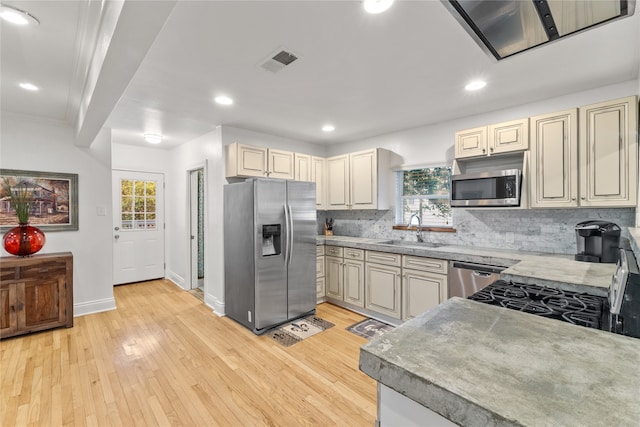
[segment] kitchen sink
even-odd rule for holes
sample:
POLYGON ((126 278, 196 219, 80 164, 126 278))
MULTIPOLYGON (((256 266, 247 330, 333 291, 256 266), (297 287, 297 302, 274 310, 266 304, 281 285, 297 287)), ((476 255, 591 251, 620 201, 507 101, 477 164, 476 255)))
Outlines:
POLYGON ((422 242, 406 240, 388 240, 390 241, 379 242, 382 244, 388 244, 398 246, 412 247, 431 248, 436 248, 444 245, 438 243, 422 242))

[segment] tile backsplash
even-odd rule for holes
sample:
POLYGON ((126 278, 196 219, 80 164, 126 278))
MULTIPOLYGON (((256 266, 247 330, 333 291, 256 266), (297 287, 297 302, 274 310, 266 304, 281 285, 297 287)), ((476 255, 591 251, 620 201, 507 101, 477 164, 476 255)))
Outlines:
MULTIPOLYGON (((480 247, 512 249, 526 251, 537 251, 551 253, 574 254, 576 250, 576 241, 574 228, 577 223, 588 220, 605 220, 615 223, 622 228, 622 236, 627 237, 627 227, 634 227, 636 219, 636 208, 582 208, 575 209, 455 209, 453 223, 457 233, 423 232, 424 241, 435 243, 466 245, 480 247)), ((415 232, 391 229, 395 223, 395 210, 385 211, 318 211, 318 233, 323 234, 323 225, 326 218, 334 218, 333 235, 371 238, 394 239, 415 239, 415 232)))

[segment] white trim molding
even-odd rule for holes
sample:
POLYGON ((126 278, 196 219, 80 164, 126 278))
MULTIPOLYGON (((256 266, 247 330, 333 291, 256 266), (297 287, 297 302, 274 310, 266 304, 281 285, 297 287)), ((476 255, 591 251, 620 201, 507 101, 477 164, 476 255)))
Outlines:
POLYGON ((116 305, 115 298, 114 297, 74 304, 74 317, 84 316, 85 315, 108 311, 114 310, 117 308, 116 305))

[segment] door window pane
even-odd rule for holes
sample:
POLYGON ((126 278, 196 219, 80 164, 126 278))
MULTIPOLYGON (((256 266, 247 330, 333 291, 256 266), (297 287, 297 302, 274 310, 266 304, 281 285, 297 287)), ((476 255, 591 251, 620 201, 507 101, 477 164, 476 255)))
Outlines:
POLYGON ((156 181, 121 180, 121 228, 124 230, 153 230, 157 229, 156 218, 156 181))

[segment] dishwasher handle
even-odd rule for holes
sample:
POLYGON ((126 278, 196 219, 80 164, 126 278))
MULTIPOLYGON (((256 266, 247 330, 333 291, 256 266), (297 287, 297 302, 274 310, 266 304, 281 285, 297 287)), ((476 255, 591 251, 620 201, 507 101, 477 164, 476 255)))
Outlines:
MULTIPOLYGON (((481 273, 498 274, 502 272, 507 267, 494 266, 490 265, 478 264, 462 262, 451 261, 450 264, 452 268, 456 268, 463 269, 472 270, 476 273, 481 273)), ((483 277, 488 277, 488 275, 483 275, 483 277)))

